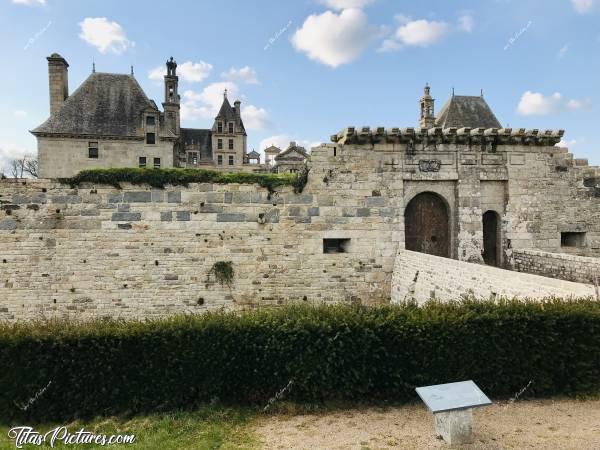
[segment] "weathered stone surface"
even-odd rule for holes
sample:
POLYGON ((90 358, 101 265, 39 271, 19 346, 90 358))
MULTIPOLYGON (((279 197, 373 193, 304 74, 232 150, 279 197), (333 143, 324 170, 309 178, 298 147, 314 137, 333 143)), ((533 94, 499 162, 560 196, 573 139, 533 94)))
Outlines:
POLYGON ((124 202, 135 203, 143 203, 152 201, 152 195, 150 191, 135 191, 131 192, 124 192, 124 202))
POLYGON ((14 230, 17 228, 17 224, 15 220, 10 218, 6 218, 4 219, 0 219, 0 230, 14 230))
POLYGON ((177 221, 190 221, 191 216, 189 211, 176 211, 176 217, 177 221))
POLYGON ((167 194, 167 202, 170 203, 181 203, 181 191, 168 191, 167 194))
POLYGON ((218 213, 216 221, 219 222, 244 222, 246 219, 246 215, 242 213, 218 213))
POLYGON ((172 220, 172 212, 170 211, 162 211, 164 212, 160 212, 160 220, 163 222, 171 222, 172 220))
POLYGON ((112 221, 140 221, 141 219, 141 213, 137 212, 118 212, 112 214, 112 221))

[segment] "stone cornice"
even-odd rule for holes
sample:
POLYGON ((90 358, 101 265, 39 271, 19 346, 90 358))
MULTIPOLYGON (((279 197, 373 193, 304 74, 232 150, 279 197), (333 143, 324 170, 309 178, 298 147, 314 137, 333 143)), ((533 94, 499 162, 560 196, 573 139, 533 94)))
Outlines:
POLYGON ((545 130, 533 129, 527 130, 523 128, 514 129, 510 128, 444 128, 439 127, 425 128, 391 128, 377 127, 373 128, 367 127, 347 127, 331 137, 332 142, 340 144, 359 144, 396 143, 413 144, 417 143, 432 144, 478 144, 511 145, 550 146, 559 142, 564 134, 564 130, 545 130))

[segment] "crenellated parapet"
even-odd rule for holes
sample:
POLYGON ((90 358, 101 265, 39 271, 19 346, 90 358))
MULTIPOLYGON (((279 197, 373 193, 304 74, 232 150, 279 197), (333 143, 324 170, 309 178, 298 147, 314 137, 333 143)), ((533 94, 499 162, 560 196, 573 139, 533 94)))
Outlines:
POLYGON ((331 141, 338 144, 363 144, 392 143, 413 144, 417 143, 434 144, 484 144, 507 145, 552 146, 559 142, 564 134, 564 130, 545 130, 533 129, 527 130, 523 128, 514 129, 510 128, 471 128, 467 127, 459 128, 443 128, 439 127, 423 128, 418 128, 348 127, 331 136, 331 141))

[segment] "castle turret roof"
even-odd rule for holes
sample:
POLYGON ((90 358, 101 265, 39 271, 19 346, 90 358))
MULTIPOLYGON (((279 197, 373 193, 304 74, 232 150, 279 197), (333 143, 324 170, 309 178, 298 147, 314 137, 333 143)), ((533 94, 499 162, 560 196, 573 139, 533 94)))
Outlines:
POLYGON ((441 109, 435 122, 435 127, 449 128, 453 127, 460 128, 464 127, 477 128, 502 128, 500 123, 482 96, 455 96, 453 95, 447 103, 441 109))
POLYGON ((31 132, 35 134, 65 134, 111 136, 137 136, 142 124, 142 112, 150 110, 159 112, 156 105, 149 99, 133 76, 124 74, 92 73, 72 95, 67 98, 62 106, 50 116, 48 120, 31 132))

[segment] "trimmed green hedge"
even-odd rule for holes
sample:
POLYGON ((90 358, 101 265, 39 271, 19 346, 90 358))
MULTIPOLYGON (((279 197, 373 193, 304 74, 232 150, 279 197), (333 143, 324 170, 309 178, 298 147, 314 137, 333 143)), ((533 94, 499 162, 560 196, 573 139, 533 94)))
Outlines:
POLYGON ((85 170, 70 178, 61 178, 60 182, 76 187, 79 183, 86 182, 111 185, 120 189, 120 183, 125 182, 137 185, 146 184, 158 188, 163 188, 167 185, 181 185, 186 186, 192 183, 217 183, 228 184, 232 183, 249 184, 257 184, 267 189, 272 193, 278 186, 293 186, 296 193, 302 192, 307 180, 301 177, 306 177, 307 170, 296 174, 282 174, 235 172, 223 172, 211 170, 174 168, 161 169, 143 168, 114 168, 110 169, 97 169, 85 170))
POLYGON ((216 399, 225 402, 263 404, 293 379, 288 399, 299 401, 349 400, 403 401, 415 398, 415 386, 472 379, 491 397, 509 397, 532 381, 527 397, 600 392, 600 302, 585 300, 566 302, 553 300, 542 303, 510 301, 442 304, 432 302, 422 307, 409 305, 372 308, 353 306, 290 307, 237 314, 213 313, 197 316, 181 316, 144 322, 100 321, 78 324, 64 322, 6 325, 0 328, 0 417, 9 421, 56 420, 75 417, 189 407, 216 399), (49 386, 25 412, 20 407, 45 387, 49 386))

